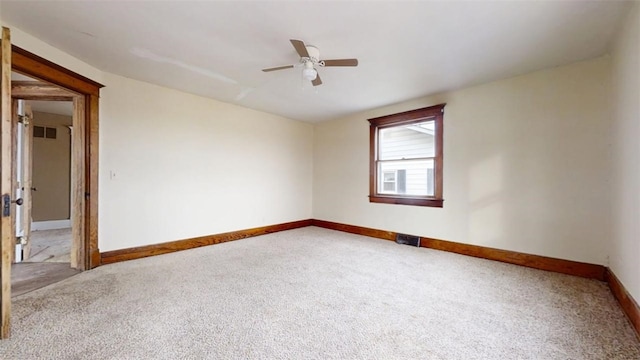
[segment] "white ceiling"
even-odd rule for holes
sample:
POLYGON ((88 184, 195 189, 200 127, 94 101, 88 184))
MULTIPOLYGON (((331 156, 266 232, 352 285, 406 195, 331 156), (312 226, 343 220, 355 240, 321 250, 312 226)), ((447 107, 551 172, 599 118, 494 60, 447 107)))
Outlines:
POLYGON ((341 2, 227 1, 194 2, 84 1, 80 2, 38 1, 2 2, 2 20, 104 71, 303 121, 317 122, 381 106, 599 56, 606 53, 621 18, 630 3, 615 1, 514 1, 497 2, 480 1, 400 2, 341 2), (260 69, 297 63, 298 57, 288 39, 299 39, 319 47, 322 59, 359 58, 359 66, 355 68, 320 68, 319 72, 324 84, 316 88, 302 81, 300 68, 264 73, 260 69))
POLYGON ((30 104, 33 111, 67 116, 71 117, 73 114, 73 103, 70 101, 49 101, 31 100, 27 102, 30 104))

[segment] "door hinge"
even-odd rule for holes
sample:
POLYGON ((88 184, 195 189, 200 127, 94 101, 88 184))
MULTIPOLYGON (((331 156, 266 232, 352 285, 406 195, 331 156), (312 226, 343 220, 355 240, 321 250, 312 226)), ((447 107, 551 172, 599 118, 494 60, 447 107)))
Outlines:
POLYGON ((31 121, 31 118, 27 115, 18 115, 18 122, 21 123, 25 126, 29 126, 31 121))
POLYGON ((9 194, 5 194, 3 195, 2 196, 2 209, 3 207, 2 213, 2 217, 10 217, 11 199, 9 194))

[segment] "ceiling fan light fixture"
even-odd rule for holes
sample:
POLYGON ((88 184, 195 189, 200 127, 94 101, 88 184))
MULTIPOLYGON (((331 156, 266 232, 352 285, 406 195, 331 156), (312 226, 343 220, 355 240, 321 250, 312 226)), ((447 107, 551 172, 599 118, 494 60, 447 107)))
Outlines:
MULTIPOLYGON (((329 67, 348 66, 352 67, 358 65, 358 60, 354 58, 348 59, 339 59, 321 60, 319 51, 317 47, 311 45, 307 45, 301 40, 290 39, 290 41, 300 58, 298 64, 304 66, 302 73, 303 79, 311 82, 313 86, 319 86, 323 83, 315 67, 319 66, 324 67, 329 67)), ((296 65, 286 65, 282 66, 262 69, 263 72, 268 72, 292 68, 296 65)))
POLYGON ((312 81, 316 79, 317 75, 317 71, 313 68, 304 68, 302 73, 304 78, 309 81, 312 81))

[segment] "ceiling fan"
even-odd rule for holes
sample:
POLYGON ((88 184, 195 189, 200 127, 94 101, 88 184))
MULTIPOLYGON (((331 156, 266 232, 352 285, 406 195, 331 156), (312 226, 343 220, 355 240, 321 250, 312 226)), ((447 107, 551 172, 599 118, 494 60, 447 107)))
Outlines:
MULTIPOLYGON (((313 86, 317 86, 322 84, 322 80, 320 78, 316 69, 316 66, 324 67, 337 66, 358 66, 358 59, 344 59, 320 60, 320 54, 317 47, 310 45, 305 45, 303 41, 291 39, 290 41, 300 57, 300 61, 299 62, 304 68, 302 73, 304 78, 312 82, 313 86)), ((297 65, 287 65, 278 67, 263 69, 262 72, 267 72, 292 68, 297 65)))

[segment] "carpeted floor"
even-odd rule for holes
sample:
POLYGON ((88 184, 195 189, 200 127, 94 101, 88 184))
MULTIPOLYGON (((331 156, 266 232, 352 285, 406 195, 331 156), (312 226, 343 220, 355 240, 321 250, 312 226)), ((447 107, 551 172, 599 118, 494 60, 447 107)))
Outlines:
POLYGON ((104 266, 13 299, 13 338, 0 342, 0 358, 8 359, 640 359, 640 343, 605 283, 410 246, 312 227, 300 229, 144 259, 104 266))

